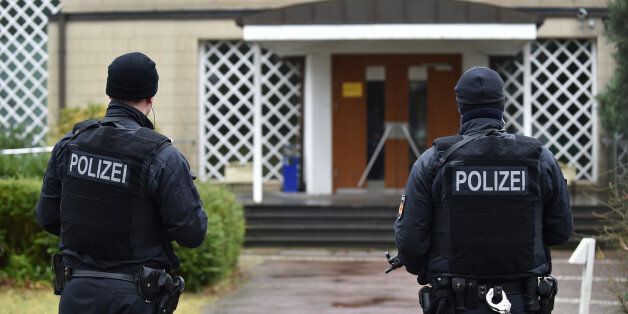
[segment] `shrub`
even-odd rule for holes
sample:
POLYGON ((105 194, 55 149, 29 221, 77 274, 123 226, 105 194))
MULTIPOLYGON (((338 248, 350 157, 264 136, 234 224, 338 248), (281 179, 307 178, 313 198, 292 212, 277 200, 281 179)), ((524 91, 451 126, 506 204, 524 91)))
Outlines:
MULTIPOLYGON (((0 281, 9 280, 20 282, 50 280, 49 264, 50 256, 57 248, 59 239, 42 230, 36 223, 33 210, 38 200, 41 187, 41 180, 29 179, 0 179, 0 240, 0 281)), ((181 267, 177 270, 186 280, 186 289, 194 291, 200 289, 204 286, 215 283, 233 271, 236 266, 244 235, 244 222, 242 206, 237 202, 234 195, 223 188, 199 183, 198 188, 208 216, 208 229, 206 239, 200 247, 195 249, 185 249, 175 244, 175 251, 181 261, 181 267)))
POLYGON ((628 18, 628 2, 624 0, 613 0, 608 3, 609 18, 605 23, 606 29, 606 33, 610 41, 614 44, 616 49, 613 56, 617 64, 612 79, 602 93, 599 94, 598 99, 600 103, 599 110, 600 118, 602 126, 607 130, 613 133, 628 135, 628 127, 625 121, 628 119, 628 58, 625 57, 628 53, 628 18))
POLYGON ((203 287, 216 282, 223 278, 236 268, 239 254, 244 240, 245 225, 242 205, 236 201, 234 194, 221 187, 214 186, 206 183, 201 183, 197 185, 208 219, 207 235, 202 245, 198 248, 188 249, 175 245, 175 250, 181 261, 180 274, 186 279, 186 289, 196 291, 203 287))
MULTIPOLYGON (((50 157, 50 153, 42 153, 38 154, 3 155, 0 155, 0 178, 21 177, 21 178, 32 177, 43 177, 47 164, 47 162, 50 157)), ((23 136, 23 128, 17 127, 10 129, 6 129, 0 128, 0 149, 23 148, 32 146, 31 140, 23 136)))
POLYGON ((85 107, 65 108, 61 110, 59 120, 56 127, 51 134, 53 143, 55 142, 61 137, 72 130, 74 125, 79 122, 90 119, 101 119, 105 114, 107 106, 103 104, 89 104, 85 107))
POLYGON ((33 210, 38 200, 41 184, 38 180, 30 179, 1 179, 0 184, 0 231, 0 279, 13 279, 19 282, 44 280, 49 278, 48 267, 50 255, 57 248, 58 238, 42 230, 36 223, 33 210))

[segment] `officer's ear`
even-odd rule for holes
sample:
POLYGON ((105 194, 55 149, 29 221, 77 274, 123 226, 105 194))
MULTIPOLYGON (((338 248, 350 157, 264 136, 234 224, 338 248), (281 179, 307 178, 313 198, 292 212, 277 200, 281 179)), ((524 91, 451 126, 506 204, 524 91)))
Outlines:
POLYGON ((153 98, 155 97, 150 97, 146 99, 147 104, 152 105, 153 105, 153 98))

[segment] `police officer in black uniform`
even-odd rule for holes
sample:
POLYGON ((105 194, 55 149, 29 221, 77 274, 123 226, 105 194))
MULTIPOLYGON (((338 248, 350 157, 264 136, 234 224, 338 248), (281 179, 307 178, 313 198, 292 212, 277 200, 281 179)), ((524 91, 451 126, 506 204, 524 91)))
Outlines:
MULTIPOLYGON (((99 121, 86 121, 79 123, 55 145, 45 174, 40 198, 36 208, 36 220, 47 231, 60 237, 61 258, 57 261, 61 269, 55 276, 55 287, 61 295, 59 309, 60 313, 153 313, 166 292, 164 287, 150 284, 150 279, 174 287, 172 277, 163 272, 179 267, 180 263, 173 250, 171 240, 189 248, 198 247, 203 241, 206 233, 207 219, 187 161, 166 137, 154 131, 154 126, 148 118, 158 86, 158 74, 154 62, 143 53, 133 52, 118 57, 109 65, 106 92, 111 100, 104 118, 99 121), (148 290, 138 291, 138 285, 149 286, 148 290)), ((184 283, 175 281, 181 291, 184 283)))
POLYGON ((548 246, 564 244, 574 230, 568 188, 559 166, 550 151, 535 139, 505 132, 503 118, 504 102, 503 81, 496 72, 488 68, 476 66, 464 72, 455 88, 456 98, 461 116, 461 127, 457 135, 436 139, 432 147, 422 154, 412 167, 394 227, 399 263, 405 265, 407 271, 418 276, 419 284, 431 284, 431 288, 422 289, 422 306, 430 313, 495 313, 504 298, 500 292, 505 292, 512 313, 533 313, 543 306, 547 312, 549 300, 538 297, 538 293, 547 293, 547 287, 556 289, 556 283, 550 278, 543 278, 551 273, 551 260, 548 246), (486 298, 489 290, 493 296, 490 301, 494 306, 490 306, 486 298))

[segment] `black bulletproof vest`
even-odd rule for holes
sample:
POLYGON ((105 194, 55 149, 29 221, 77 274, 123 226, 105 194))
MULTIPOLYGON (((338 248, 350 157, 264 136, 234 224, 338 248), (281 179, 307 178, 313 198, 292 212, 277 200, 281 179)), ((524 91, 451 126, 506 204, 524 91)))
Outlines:
POLYGON ((134 249, 163 245, 165 241, 161 219, 151 201, 143 197, 141 179, 146 175, 141 173, 142 162, 155 155, 158 148, 170 144, 167 138, 147 128, 132 130, 117 127, 112 123, 101 124, 97 121, 85 121, 75 125, 73 137, 70 141, 64 155, 64 168, 61 210, 61 239, 64 246, 81 253, 86 253, 97 258, 109 260, 130 260, 143 257, 134 255, 134 249))
MULTIPOLYGON (((453 152, 438 170, 437 178, 442 178, 440 185, 441 195, 435 216, 435 229, 432 235, 432 252, 449 259, 449 274, 474 278, 494 279, 513 278, 529 276, 531 271, 541 265, 545 261, 538 258, 539 254, 543 255, 541 228, 542 202, 539 183, 539 159, 542 147, 537 140, 517 135, 514 140, 495 136, 483 136, 467 143, 453 152)), ((434 146, 440 157, 453 145, 462 140, 463 136, 452 136, 435 140, 434 146)))

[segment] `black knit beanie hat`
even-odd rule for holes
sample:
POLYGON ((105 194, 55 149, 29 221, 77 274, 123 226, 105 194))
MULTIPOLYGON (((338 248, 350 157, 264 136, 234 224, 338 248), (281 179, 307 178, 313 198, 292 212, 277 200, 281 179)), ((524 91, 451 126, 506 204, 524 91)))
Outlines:
POLYGON ((118 57, 109 65, 106 90, 106 94, 114 99, 125 100, 134 100, 152 97, 157 93, 159 77, 156 68, 156 64, 147 56, 139 52, 131 52, 118 57))
POLYGON ((501 120, 503 119, 504 103, 505 99, 503 89, 504 83, 498 73, 486 67, 474 66, 465 72, 459 80, 455 88, 456 99, 461 117, 461 123, 463 124, 471 120, 478 118, 491 118, 501 120))

